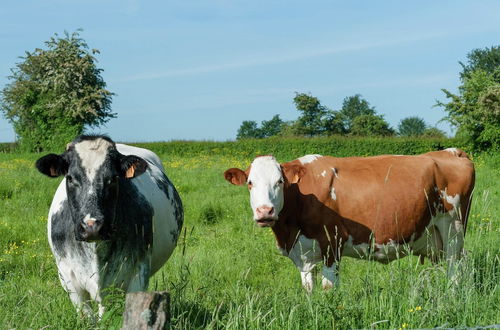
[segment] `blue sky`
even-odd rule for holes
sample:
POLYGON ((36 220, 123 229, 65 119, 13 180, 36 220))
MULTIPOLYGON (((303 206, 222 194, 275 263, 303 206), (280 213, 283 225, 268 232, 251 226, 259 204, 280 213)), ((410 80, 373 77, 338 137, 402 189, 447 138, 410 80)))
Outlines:
MULTIPOLYGON (((285 120, 297 119, 298 113, 292 102, 295 92, 307 92, 319 98, 324 105, 332 109, 340 109, 344 97, 360 93, 395 127, 405 117, 417 115, 433 126, 446 114, 439 108, 433 107, 437 99, 444 100, 441 87, 455 92, 459 82, 460 62, 474 48, 488 47, 500 44, 500 1, 245 1, 201 0, 183 1, 89 0, 83 1, 63 0, 27 1, 3 1, 0 7, 0 88, 5 87, 10 70, 24 53, 39 47, 55 33, 71 32, 83 28, 81 35, 92 48, 99 49, 98 62, 109 90, 115 93, 112 106, 118 117, 95 131, 108 134, 117 141, 220 140, 234 139, 238 128, 243 120, 263 121, 278 113, 285 120)), ((11 124, 0 118, 0 141, 11 141, 15 138, 11 124)), ((437 126, 450 132, 449 125, 442 123, 437 126)))

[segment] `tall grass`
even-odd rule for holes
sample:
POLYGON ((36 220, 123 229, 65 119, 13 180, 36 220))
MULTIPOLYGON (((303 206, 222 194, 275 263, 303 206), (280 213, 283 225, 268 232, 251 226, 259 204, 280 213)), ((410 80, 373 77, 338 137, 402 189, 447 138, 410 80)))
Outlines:
MULTIPOLYGON (((309 296, 301 287, 299 273, 289 259, 279 256, 271 230, 258 228, 252 223, 247 189, 230 185, 223 179, 222 172, 229 167, 246 168, 253 156, 235 151, 224 156, 205 154, 198 156, 160 153, 169 176, 180 192, 185 208, 185 226, 177 248, 169 261, 150 281, 150 290, 170 290, 173 328, 182 329, 198 328, 217 329, 221 328, 278 329, 415 328, 470 326, 500 324, 500 197, 500 156, 481 155, 475 158, 477 169, 477 183, 466 238, 467 257, 464 261, 464 272, 458 285, 451 285, 446 279, 444 265, 420 264, 415 257, 402 258, 387 265, 347 258, 342 259, 340 272, 341 288, 326 292, 316 288, 309 296)), ((59 282, 55 265, 46 238, 46 215, 58 182, 42 176, 32 166, 39 154, 0 154, 0 319, 0 328, 95 329, 116 329, 120 328, 123 300, 120 294, 110 295, 107 302, 108 310, 100 323, 95 324, 78 316, 59 282)), ((283 156, 278 160, 286 161, 303 154, 296 151, 283 156)))

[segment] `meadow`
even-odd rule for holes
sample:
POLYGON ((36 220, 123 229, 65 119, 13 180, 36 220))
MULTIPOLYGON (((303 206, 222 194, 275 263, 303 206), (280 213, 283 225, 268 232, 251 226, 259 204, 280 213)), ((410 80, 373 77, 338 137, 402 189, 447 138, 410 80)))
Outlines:
MULTIPOLYGON (((290 148, 276 152, 277 143, 266 145, 211 144, 181 143, 147 144, 160 155, 169 177, 177 187, 183 201, 185 212, 185 225, 176 250, 170 260, 150 281, 150 290, 168 290, 171 294, 171 315, 173 329, 207 328, 254 329, 335 329, 368 328, 390 329, 474 326, 500 324, 500 190, 500 154, 472 155, 476 168, 476 187, 465 240, 467 256, 464 260, 464 271, 457 285, 450 285, 446 278, 444 264, 434 265, 427 261, 422 266, 416 257, 407 257, 385 265, 366 261, 343 258, 340 270, 341 286, 331 291, 322 291, 319 285, 309 296, 301 287, 299 274, 292 262, 278 253, 271 230, 259 228, 253 223, 246 188, 229 185, 223 178, 222 172, 229 167, 246 168, 256 154, 274 152, 280 161, 287 161, 308 153, 326 152, 316 145, 302 141, 290 148)), ((58 279, 56 267, 47 242, 47 212, 59 179, 50 179, 39 174, 32 164, 41 154, 24 154, 7 152, 0 155, 0 328, 35 329, 120 329, 124 297, 119 293, 111 294, 106 302, 108 309, 100 323, 95 324, 77 315, 58 279)), ((412 153, 415 149, 406 149, 404 142, 401 150, 353 147, 352 155, 366 155, 380 153, 412 153)), ((350 151, 335 153, 335 143, 326 142, 333 155, 344 156, 350 151)), ((425 142, 422 148, 430 150, 436 144, 425 142)))

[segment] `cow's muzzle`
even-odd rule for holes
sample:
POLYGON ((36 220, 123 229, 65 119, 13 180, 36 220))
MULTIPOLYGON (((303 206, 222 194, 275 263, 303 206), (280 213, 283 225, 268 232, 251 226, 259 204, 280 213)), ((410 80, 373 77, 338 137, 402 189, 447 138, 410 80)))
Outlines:
POLYGON ((256 207, 255 216, 255 220, 257 224, 261 227, 272 227, 275 223, 278 218, 275 212, 275 211, 274 207, 265 206, 261 206, 257 208, 256 207))
POLYGON ((88 219, 80 223, 79 234, 76 239, 89 242, 94 241, 100 240, 101 239, 100 235, 100 231, 102 227, 102 221, 100 221, 93 219, 88 219))

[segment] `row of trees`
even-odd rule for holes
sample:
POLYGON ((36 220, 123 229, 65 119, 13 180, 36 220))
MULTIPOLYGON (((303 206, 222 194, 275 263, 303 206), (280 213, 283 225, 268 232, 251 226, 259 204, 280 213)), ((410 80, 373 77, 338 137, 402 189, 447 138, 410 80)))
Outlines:
POLYGON ((344 98, 341 110, 331 110, 321 104, 319 99, 309 94, 297 93, 293 101, 300 114, 297 120, 285 122, 277 114, 270 121, 262 121, 260 128, 256 121, 244 121, 238 130, 237 139, 252 138, 263 138, 271 136, 319 136, 338 135, 361 136, 392 136, 396 135, 405 136, 426 136, 441 137, 445 136, 444 132, 434 127, 428 127, 424 120, 418 117, 409 117, 402 120, 399 124, 397 130, 391 128, 383 116, 377 113, 375 109, 359 94, 344 98))
MULTIPOLYGON (((88 128, 102 125, 117 115, 110 110, 113 93, 107 90, 95 57, 100 52, 90 48, 77 32, 65 33, 64 37, 55 36, 45 43, 47 49, 37 49, 27 53, 11 72, 10 81, 0 93, 0 110, 13 125, 20 144, 26 150, 52 149, 63 145, 88 128)), ((309 94, 297 93, 293 101, 300 115, 295 121, 284 121, 277 115, 259 125, 254 121, 244 121, 238 131, 237 138, 263 138, 276 135, 289 136, 347 135, 352 136, 444 136, 443 132, 433 127, 428 127, 421 117, 410 117, 403 119, 396 129, 391 128, 384 118, 360 94, 344 98, 341 110, 332 110, 322 105, 319 99, 309 94)), ((460 63, 462 67, 460 74, 461 83, 456 94, 443 89, 447 102, 438 102, 437 106, 443 107, 447 114, 444 119, 457 128, 457 136, 462 137, 475 150, 500 150, 500 45, 489 48, 475 49, 468 54, 466 63, 460 63)))

